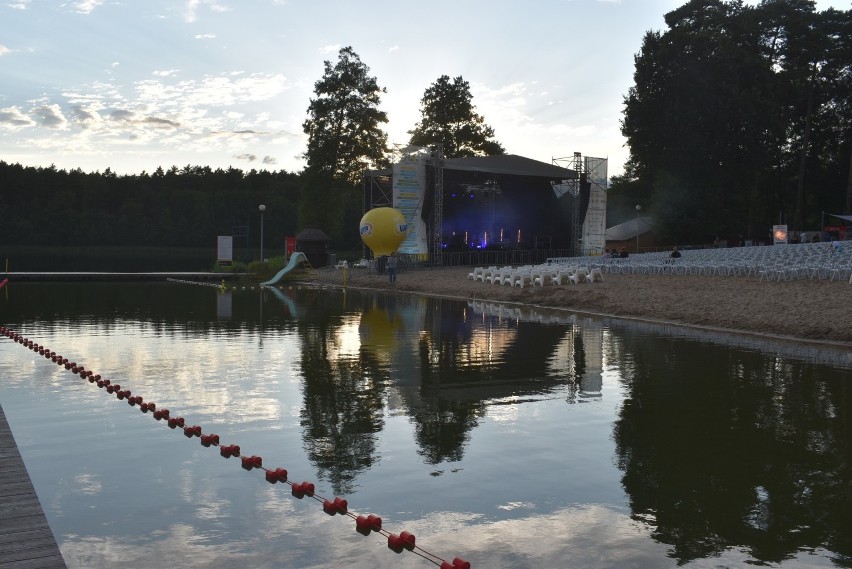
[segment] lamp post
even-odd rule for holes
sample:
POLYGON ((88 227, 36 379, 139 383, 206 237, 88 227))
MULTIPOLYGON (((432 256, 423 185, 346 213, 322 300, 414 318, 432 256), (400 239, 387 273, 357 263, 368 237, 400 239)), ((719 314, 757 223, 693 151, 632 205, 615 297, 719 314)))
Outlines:
POLYGON ((262 203, 258 208, 260 213, 261 226, 260 233, 260 252, 261 262, 264 262, 263 250, 264 238, 264 223, 263 214, 266 208, 262 203))
POLYGON ((642 207, 638 203, 635 207, 637 219, 636 229, 637 233, 636 238, 636 253, 639 254, 639 235, 640 233, 639 218, 642 207))

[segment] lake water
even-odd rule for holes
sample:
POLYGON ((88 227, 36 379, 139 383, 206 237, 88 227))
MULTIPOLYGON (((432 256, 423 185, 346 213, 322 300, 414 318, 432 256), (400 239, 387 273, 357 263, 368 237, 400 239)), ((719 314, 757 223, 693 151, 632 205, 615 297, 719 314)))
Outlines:
POLYGON ((66 284, 13 283, 0 291, 0 324, 108 379, 220 439, 222 445, 239 444, 242 456, 260 455, 264 468, 287 468, 291 482, 313 481, 317 496, 293 497, 289 484, 266 482, 263 470, 244 470, 238 457, 223 458, 216 446, 207 447, 19 343, 0 337, 0 400, 63 555, 70 568, 177 567, 428 568, 460 556, 475 568, 774 567, 852 567, 852 351, 494 304, 313 288, 219 291, 211 287, 171 282, 135 284, 84 283, 66 284), (394 553, 383 534, 360 535, 351 516, 325 514, 320 498, 345 498, 352 515, 379 515, 387 533, 413 532, 419 550, 394 553))

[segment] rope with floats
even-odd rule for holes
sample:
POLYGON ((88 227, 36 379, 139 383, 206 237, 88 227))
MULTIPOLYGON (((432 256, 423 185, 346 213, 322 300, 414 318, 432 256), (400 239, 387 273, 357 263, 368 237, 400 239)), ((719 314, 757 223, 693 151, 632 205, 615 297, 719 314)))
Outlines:
POLYGON ((189 284, 212 287, 222 290, 225 290, 226 286, 224 279, 219 283, 205 282, 193 280, 180 279, 174 278, 166 278, 166 282, 172 282, 176 283, 189 284))
POLYGON ((201 445, 207 447, 218 447, 220 455, 225 458, 239 458, 243 469, 249 471, 257 469, 264 471, 266 480, 271 484, 281 483, 289 485, 293 496, 299 499, 309 497, 320 503, 325 513, 332 516, 339 514, 355 520, 355 530, 365 536, 376 533, 386 537, 388 548, 398 554, 407 550, 443 569, 471 569, 471 563, 457 556, 450 562, 416 545, 416 536, 408 531, 392 533, 382 528, 382 519, 374 514, 359 515, 349 510, 348 501, 338 496, 332 499, 323 497, 315 492, 315 485, 310 481, 292 482, 286 469, 280 467, 272 468, 265 467, 261 456, 243 454, 239 444, 221 445, 219 435, 204 433, 201 426, 188 424, 184 417, 172 416, 169 409, 161 408, 113 382, 39 344, 4 326, 0 326, 0 334, 52 361, 109 393, 148 414, 158 421, 162 421, 173 430, 180 429, 187 438, 199 438, 201 445))

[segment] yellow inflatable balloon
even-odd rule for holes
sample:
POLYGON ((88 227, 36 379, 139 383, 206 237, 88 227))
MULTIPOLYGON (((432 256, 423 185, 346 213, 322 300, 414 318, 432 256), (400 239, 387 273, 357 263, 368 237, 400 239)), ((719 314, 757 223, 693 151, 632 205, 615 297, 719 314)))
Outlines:
POLYGON ((386 207, 379 207, 366 212, 360 222, 360 234, 363 241, 373 252, 376 257, 388 255, 396 251, 406 236, 408 228, 404 215, 397 209, 386 207))

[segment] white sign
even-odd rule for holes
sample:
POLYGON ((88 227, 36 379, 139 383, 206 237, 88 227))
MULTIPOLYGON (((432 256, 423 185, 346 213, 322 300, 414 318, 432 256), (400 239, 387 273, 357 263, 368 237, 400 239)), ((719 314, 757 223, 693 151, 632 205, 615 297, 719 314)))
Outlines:
POLYGON ((233 261, 233 236, 218 236, 217 257, 217 263, 229 263, 233 261))
POLYGON ((788 234, 787 225, 786 224, 782 225, 773 225, 773 240, 774 244, 784 244, 788 243, 788 234))

